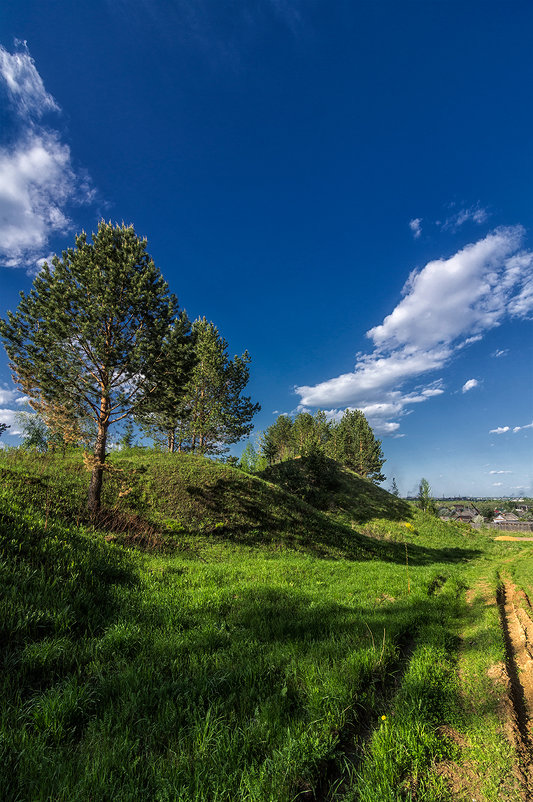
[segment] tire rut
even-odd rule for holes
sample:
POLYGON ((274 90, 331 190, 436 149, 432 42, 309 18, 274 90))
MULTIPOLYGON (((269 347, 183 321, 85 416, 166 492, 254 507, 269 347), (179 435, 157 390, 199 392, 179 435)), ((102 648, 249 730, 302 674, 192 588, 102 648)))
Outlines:
POLYGON ((497 594, 497 599, 505 647, 507 673, 509 678, 509 694, 512 706, 512 739, 517 752, 520 777, 524 802, 533 802, 533 746, 532 737, 533 715, 533 621, 521 602, 531 611, 528 597, 511 582, 505 579, 500 585, 497 594))
MULTIPOLYGON (((324 765, 321 778, 315 790, 300 788, 298 798, 307 802, 333 802, 345 793, 350 785, 349 775, 358 769, 364 757, 366 747, 371 738, 376 726, 376 710, 361 711, 357 720, 347 724, 339 734, 337 756, 324 765), (341 769, 338 759, 340 754, 343 758, 341 769)), ((398 655, 394 666, 390 667, 386 677, 377 686, 373 709, 377 706, 379 698, 381 708, 385 709, 391 702, 401 683, 415 648, 415 643, 412 638, 408 637, 398 643, 398 655)))

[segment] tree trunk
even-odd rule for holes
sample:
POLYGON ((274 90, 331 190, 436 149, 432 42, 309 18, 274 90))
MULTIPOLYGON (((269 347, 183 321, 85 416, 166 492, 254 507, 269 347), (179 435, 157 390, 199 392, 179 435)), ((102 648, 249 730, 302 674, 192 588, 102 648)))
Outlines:
POLYGON ((94 465, 92 471, 89 487, 88 496, 88 508, 91 515, 96 515, 99 511, 101 506, 100 501, 103 478, 103 467, 106 455, 106 445, 108 424, 99 422, 98 427, 98 433, 95 445, 94 454, 94 465))

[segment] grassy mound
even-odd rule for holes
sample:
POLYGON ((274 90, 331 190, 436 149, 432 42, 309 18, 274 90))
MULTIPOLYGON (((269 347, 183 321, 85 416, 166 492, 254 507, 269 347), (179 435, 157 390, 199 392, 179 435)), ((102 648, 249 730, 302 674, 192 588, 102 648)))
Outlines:
POLYGON ((394 496, 369 480, 362 477, 331 459, 319 455, 299 458, 279 463, 268 468, 262 474, 263 478, 275 483, 289 492, 318 507, 361 523, 374 518, 384 518, 397 521, 411 519, 413 512, 412 507, 402 499, 394 496))
MULTIPOLYGON (((249 475, 230 466, 192 455, 168 454, 134 449, 111 455, 104 485, 103 512, 98 525, 121 536, 123 542, 141 545, 149 543, 188 550, 215 549, 228 544, 279 551, 286 549, 323 558, 358 560, 377 559, 405 563, 403 544, 409 529, 401 521, 410 521, 415 512, 411 506, 370 482, 328 460, 329 474, 317 484, 322 495, 328 487, 328 511, 318 509, 282 487, 289 472, 301 484, 310 469, 306 460, 294 460, 269 469, 264 478, 249 475)), ((37 455, 14 451, 1 456, 0 479, 22 503, 64 523, 87 524, 86 497, 88 478, 81 453, 37 455)), ((414 563, 427 564, 440 559, 443 547, 449 560, 462 559, 473 554, 458 538, 458 531, 434 521, 435 535, 433 544, 412 543, 409 548, 409 559, 414 563)))

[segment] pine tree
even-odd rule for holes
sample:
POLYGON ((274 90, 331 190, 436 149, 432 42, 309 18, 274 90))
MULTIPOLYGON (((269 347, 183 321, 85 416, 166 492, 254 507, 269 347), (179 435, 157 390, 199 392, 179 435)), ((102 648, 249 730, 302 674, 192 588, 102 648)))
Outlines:
POLYGON ((178 449, 203 454, 221 454, 228 450, 227 446, 238 441, 249 434, 253 427, 252 418, 260 409, 259 404, 252 403, 251 398, 243 394, 249 380, 249 369, 250 357, 247 351, 230 359, 228 355, 228 344, 220 334, 216 326, 204 317, 195 321, 192 326, 192 336, 195 362, 185 389, 176 420, 178 449))
POLYGON ((282 414, 276 420, 262 435, 261 444, 261 450, 269 465, 291 458, 295 456, 295 451, 293 439, 293 420, 287 415, 282 414))
POLYGON ((181 450, 180 444, 183 440, 183 425, 188 412, 183 403, 191 373, 196 359, 190 322, 186 314, 183 310, 169 329, 162 345, 162 353, 157 368, 157 387, 136 410, 136 419, 144 432, 153 439, 156 444, 165 448, 170 452, 181 450))
POLYGON ((293 419, 286 415, 281 415, 264 433, 261 440, 261 449, 269 465, 296 457, 321 455, 335 460, 375 482, 384 481, 381 469, 385 461, 381 448, 381 441, 377 440, 362 411, 358 410, 347 410, 338 424, 328 420, 326 414, 319 409, 314 416, 306 412, 300 413, 293 419))
POLYGON ((385 477, 382 473, 381 469, 385 461, 381 447, 381 441, 376 439, 373 432, 361 410, 347 410, 336 427, 336 444, 337 458, 340 462, 366 478, 370 479, 375 482, 383 481, 385 477))
POLYGON ((101 221, 90 243, 85 232, 76 237, 74 247, 53 258, 52 267, 46 263, 37 277, 29 294, 22 293, 18 310, 0 322, 0 334, 4 340, 15 382, 37 408, 42 404, 67 410, 74 423, 82 424, 91 419, 96 430, 91 466, 88 505, 91 514, 99 511, 109 426, 130 414, 158 385, 157 367, 161 358, 162 343, 177 309, 177 302, 146 250, 146 242, 137 236, 132 226, 114 225, 101 221))
POLYGON ((294 420, 292 430, 292 442, 295 455, 300 456, 306 456, 321 449, 322 444, 321 441, 320 432, 315 419, 309 412, 302 412, 297 415, 294 420))

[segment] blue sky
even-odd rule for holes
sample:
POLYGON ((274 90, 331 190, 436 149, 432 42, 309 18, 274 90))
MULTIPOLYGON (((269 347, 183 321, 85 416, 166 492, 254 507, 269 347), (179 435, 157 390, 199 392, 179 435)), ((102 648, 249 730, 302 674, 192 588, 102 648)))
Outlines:
MULTIPOLYGON (((41 260, 71 244, 77 230, 95 230, 98 219, 132 222, 188 314, 213 319, 235 353, 248 349, 252 357, 251 395, 263 406, 255 430, 265 429, 279 412, 321 408, 337 416, 347 407, 362 408, 384 444, 386 487, 394 475, 402 493, 414 492, 424 475, 436 494, 533 495, 533 147, 532 62, 533 6, 527 2, 502 3, 437 0, 359 3, 307 0, 80 0, 76 3, 21 0, 0 9, 0 315, 17 306, 19 290, 28 290, 41 260)), ((4 357, 0 359, 0 420, 13 424, 19 402, 4 357)))

